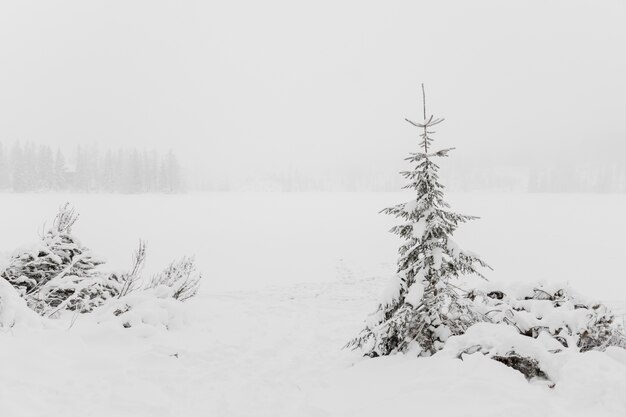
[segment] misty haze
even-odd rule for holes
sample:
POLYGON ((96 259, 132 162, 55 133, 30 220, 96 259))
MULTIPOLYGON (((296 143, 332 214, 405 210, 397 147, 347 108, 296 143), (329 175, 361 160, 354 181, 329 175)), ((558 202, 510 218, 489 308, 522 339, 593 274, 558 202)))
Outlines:
POLYGON ((576 1, 295 1, 31 0, 0 2, 0 324, 0 416, 248 416, 359 417, 413 414, 449 416, 625 416, 626 410, 626 283, 623 262, 626 231, 626 99, 626 3, 620 0, 576 1))

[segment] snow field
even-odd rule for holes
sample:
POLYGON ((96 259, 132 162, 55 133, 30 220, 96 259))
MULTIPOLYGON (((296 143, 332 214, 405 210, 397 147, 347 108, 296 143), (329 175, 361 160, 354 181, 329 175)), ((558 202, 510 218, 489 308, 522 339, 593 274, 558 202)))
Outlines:
MULTIPOLYGON (((527 382, 521 374, 479 354, 463 356, 463 361, 443 354, 425 360, 406 356, 366 359, 340 348, 359 330, 394 272, 398 240, 385 232, 395 221, 375 213, 381 208, 408 199, 399 194, 193 194, 180 196, 6 195, 0 213, 7 221, 0 237, 0 250, 7 252, 36 238, 43 222, 53 216, 58 206, 68 199, 82 212, 74 233, 99 256, 108 258, 110 268, 127 268, 139 237, 148 240, 148 273, 162 269, 174 258, 194 253, 205 280, 198 296, 184 304, 146 311, 134 319, 143 324, 126 329, 102 311, 89 316, 67 316, 52 325, 38 326, 31 322, 0 334, 0 416, 21 417, 60 415, 88 417, 195 416, 238 416, 369 417, 394 413, 451 416, 626 416, 626 352, 616 349, 573 356, 552 364, 558 378, 555 388, 527 382), (159 324, 175 323, 169 331, 159 324)), ((622 238, 626 233, 626 196, 514 195, 451 195, 452 206, 459 211, 484 218, 459 229, 456 240, 465 248, 479 252, 496 270, 488 275, 492 280, 528 282, 555 277, 592 298, 604 299, 619 312, 626 308, 625 283, 621 270, 622 238)))
POLYGON ((336 416, 379 416, 393 410, 402 413, 417 412, 447 416, 542 416, 622 416, 626 406, 626 351, 611 348, 607 353, 590 352, 553 363, 558 375, 557 386, 551 389, 544 384, 527 382, 521 374, 480 354, 466 355, 460 360, 443 353, 427 360, 401 355, 367 360, 352 352, 340 350, 348 335, 360 330, 361 319, 373 306, 384 283, 384 279, 355 281, 347 279, 333 283, 270 288, 263 290, 202 294, 185 305, 188 321, 184 327, 169 331, 157 327, 151 332, 92 323, 95 318, 80 317, 72 324, 69 316, 57 328, 44 330, 18 329, 12 334, 0 334, 3 362, 0 383, 0 414, 14 417, 59 415, 99 417, 112 416, 301 416, 305 417, 336 416))

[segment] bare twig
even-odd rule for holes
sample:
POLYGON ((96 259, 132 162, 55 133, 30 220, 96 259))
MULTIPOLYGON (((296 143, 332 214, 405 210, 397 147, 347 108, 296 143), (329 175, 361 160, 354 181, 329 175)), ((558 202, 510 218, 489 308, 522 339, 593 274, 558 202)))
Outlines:
POLYGON ((141 272, 145 263, 146 249, 146 242, 140 240, 139 245, 133 256, 133 263, 130 271, 122 275, 123 285, 117 298, 120 298, 137 289, 139 285, 138 282, 141 276, 141 272))

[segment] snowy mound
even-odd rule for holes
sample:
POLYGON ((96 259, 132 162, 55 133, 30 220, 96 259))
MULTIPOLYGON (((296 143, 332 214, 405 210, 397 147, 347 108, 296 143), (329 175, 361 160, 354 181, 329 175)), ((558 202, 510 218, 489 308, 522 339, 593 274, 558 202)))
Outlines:
MULTIPOLYGON (((417 358, 410 355, 394 355, 372 359, 365 358, 349 368, 336 372, 330 380, 312 396, 318 406, 330 412, 319 415, 373 417, 388 415, 391 410, 399 415, 418 415, 437 416, 525 417, 529 416, 580 417, 594 416, 613 417, 623 416, 626 409, 626 351, 613 347, 604 352, 568 353, 561 357, 551 355, 542 365, 547 366, 555 384, 527 382, 523 375, 498 362, 480 354, 464 354, 461 360, 447 354, 446 349, 428 358, 417 358)), ((504 326, 499 331, 514 337, 504 326)), ((490 328, 486 333, 489 337, 497 335, 490 328)), ((471 338, 481 339, 477 331, 471 338)))
POLYGON ((182 302, 172 297, 172 288, 165 286, 134 292, 117 300, 112 300, 92 313, 97 323, 120 328, 129 329, 143 336, 149 336, 160 330, 180 330, 188 320, 182 302))
POLYGON ((42 321, 41 317, 28 307, 25 300, 18 294, 11 284, 8 283, 4 278, 0 277, 0 330, 5 331, 12 329, 21 327, 36 328, 42 327, 42 321))

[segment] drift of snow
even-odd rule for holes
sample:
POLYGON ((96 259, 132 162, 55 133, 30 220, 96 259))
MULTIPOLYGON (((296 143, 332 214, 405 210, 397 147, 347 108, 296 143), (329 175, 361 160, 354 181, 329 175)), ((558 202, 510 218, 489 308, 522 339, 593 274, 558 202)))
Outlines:
MULTIPOLYGON (((5 331, 9 331, 18 328, 25 328, 30 329, 42 327, 43 323, 40 316, 28 307, 25 300, 20 296, 12 285, 7 282, 4 278, 0 277, 0 332, 5 331)), ((2 354, 0 350, 0 358, 2 354)))
POLYGON ((171 288, 166 286, 160 286, 155 288, 144 290, 139 290, 121 298, 107 302, 104 306, 94 311, 94 313, 85 317, 84 321, 94 320, 98 323, 119 328, 132 329, 142 336, 148 336, 160 330, 181 330, 188 320, 182 301, 174 300, 171 295, 171 288))
MULTIPOLYGON (((409 415, 418 403, 423 414, 510 417, 548 414, 555 417, 622 416, 626 406, 626 351, 618 348, 545 359, 556 386, 528 383, 520 373, 477 353, 456 358, 457 349, 490 338, 495 344, 515 337, 512 328, 503 327, 494 333, 478 327, 466 336, 450 339, 448 348, 430 358, 401 355, 370 359, 340 348, 346 336, 360 328, 360 319, 377 302, 378 293, 389 278, 356 280, 344 276, 332 283, 321 283, 243 292, 199 293, 197 297, 179 305, 184 311, 184 325, 167 328, 149 323, 125 329, 122 314, 115 317, 113 307, 75 318, 70 313, 57 320, 62 326, 16 335, 0 331, 1 358, 29 358, 25 360, 3 360, 0 381, 0 415, 15 417, 54 415, 105 417, 203 416, 308 417, 381 417, 392 403, 394 411, 409 415), (454 402, 448 398, 454 392, 454 402)), ((140 296, 131 303, 141 310, 143 303, 140 296)), ((163 310, 175 316, 177 312, 163 305, 163 310)))

